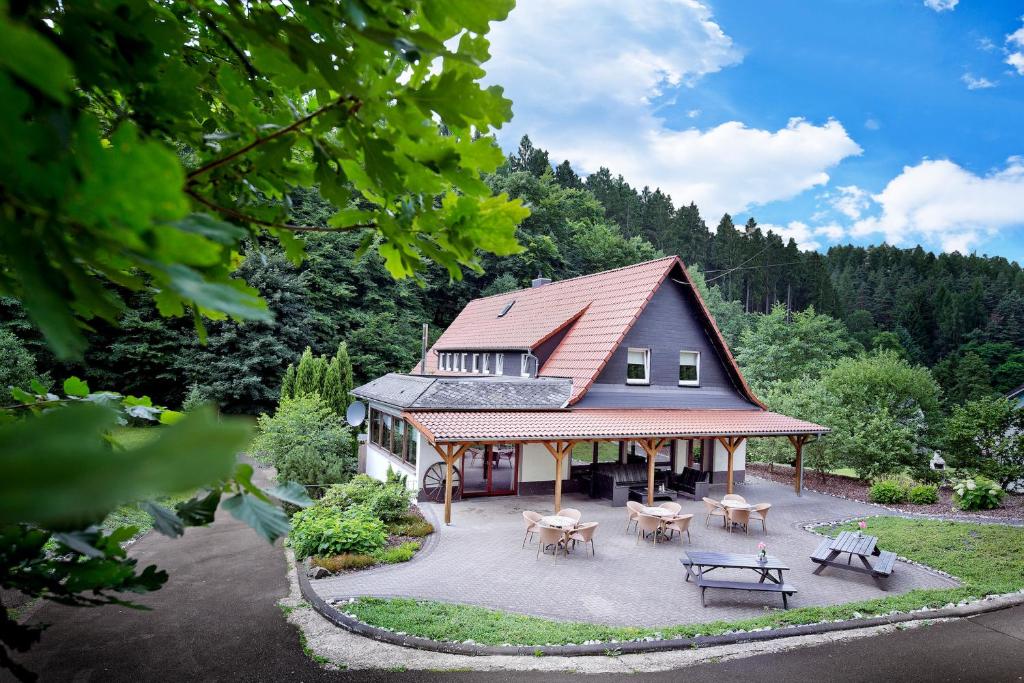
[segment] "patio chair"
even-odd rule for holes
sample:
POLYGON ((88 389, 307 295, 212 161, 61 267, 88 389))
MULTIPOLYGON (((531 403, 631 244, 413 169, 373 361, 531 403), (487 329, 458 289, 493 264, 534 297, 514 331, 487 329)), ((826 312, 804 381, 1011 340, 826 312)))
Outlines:
POLYGON ((583 543, 586 550, 586 544, 590 544, 592 556, 596 556, 593 537, 599 522, 588 522, 582 524, 568 536, 574 547, 578 543, 583 543))
POLYGON ((674 502, 664 502, 657 506, 660 508, 667 510, 673 514, 678 515, 682 508, 681 504, 674 502))
POLYGON ((661 518, 641 513, 637 514, 637 539, 636 543, 639 544, 641 536, 646 540, 648 534, 652 534, 655 546, 656 548, 658 534, 661 528, 662 522, 661 518))
POLYGON ((734 525, 741 525, 744 529, 745 533, 749 533, 749 522, 752 510, 744 508, 728 508, 727 511, 728 526, 731 533, 734 525))
POLYGON ((630 525, 636 523, 637 517, 640 513, 643 507, 639 502, 633 501, 627 501, 626 504, 627 518, 628 516, 626 531, 628 533, 630 525))
POLYGON ((675 532, 679 532, 682 540, 682 534, 685 533, 689 543, 690 541, 689 525, 693 517, 692 513, 673 517, 667 520, 664 525, 665 530, 670 532, 670 539, 674 536, 675 532))
POLYGON ((771 504, 765 503, 754 505, 751 509, 751 515, 752 519, 761 521, 764 533, 766 534, 766 516, 771 508, 771 504))
POLYGON ((578 509, 570 508, 563 508, 559 510, 555 513, 559 516, 571 518, 577 523, 581 520, 582 514, 578 509))
POLYGON ((705 522, 707 528, 711 516, 719 516, 723 518, 723 526, 726 522, 726 512, 724 507, 719 502, 705 496, 702 500, 706 508, 706 517, 705 522))
POLYGON ((745 498, 737 494, 725 494, 722 499, 723 501, 727 500, 736 501, 742 503, 746 503, 745 498))
POLYGON ((526 526, 522 547, 525 548, 525 544, 528 540, 532 540, 532 536, 538 531, 538 523, 542 517, 539 513, 532 511, 524 511, 522 513, 526 526))
POLYGON ((539 538, 537 556, 538 560, 541 552, 546 552, 548 547, 552 547, 553 555, 556 561, 559 550, 564 550, 567 554, 567 549, 565 546, 565 532, 561 529, 538 524, 537 531, 539 538))

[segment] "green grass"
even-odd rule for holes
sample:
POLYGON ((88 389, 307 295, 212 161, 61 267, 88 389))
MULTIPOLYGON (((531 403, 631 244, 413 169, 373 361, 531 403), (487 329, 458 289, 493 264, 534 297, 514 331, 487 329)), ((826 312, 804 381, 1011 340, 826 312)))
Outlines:
MULTIPOLYGON (((440 641, 473 641, 488 645, 535 645, 579 643, 586 641, 632 640, 647 637, 675 638, 722 634, 728 631, 787 626, 872 616, 927 607, 935 608, 968 598, 1015 591, 1024 586, 1024 529, 1003 526, 879 517, 868 519, 868 533, 879 537, 879 546, 959 577, 964 583, 963 587, 946 589, 922 589, 878 599, 831 606, 778 610, 751 619, 643 628, 556 621, 492 610, 474 606, 410 599, 361 598, 344 609, 366 623, 440 641)), ((833 535, 842 530, 855 530, 855 524, 829 530, 833 535)))
MULTIPOLYGON (((598 458, 599 462, 617 462, 619 457, 618 442, 599 442, 599 447, 598 458)), ((577 461, 592 462, 593 447, 591 443, 579 443, 575 445, 572 454, 572 458, 577 461)))

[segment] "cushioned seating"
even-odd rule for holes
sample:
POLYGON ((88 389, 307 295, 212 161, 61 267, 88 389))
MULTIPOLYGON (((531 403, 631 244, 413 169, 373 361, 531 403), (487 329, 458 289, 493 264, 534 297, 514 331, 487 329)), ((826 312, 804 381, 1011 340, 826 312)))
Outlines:
MULTIPOLYGON (((599 497, 612 498, 612 506, 625 506, 631 487, 646 487, 647 483, 648 470, 645 463, 632 463, 624 465, 617 463, 603 463, 598 469, 596 476, 596 493, 599 497)), ((658 470, 655 474, 655 481, 656 485, 665 479, 663 471, 658 470)))
POLYGON ((674 476, 669 487, 694 498, 701 497, 705 494, 706 489, 701 491, 698 496, 697 488, 699 484, 707 484, 709 480, 709 473, 698 470, 694 468, 684 467, 682 472, 674 476))

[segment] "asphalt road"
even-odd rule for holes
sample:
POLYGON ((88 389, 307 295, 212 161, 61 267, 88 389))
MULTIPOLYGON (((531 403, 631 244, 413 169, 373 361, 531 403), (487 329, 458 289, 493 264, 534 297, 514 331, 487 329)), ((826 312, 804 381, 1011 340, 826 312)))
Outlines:
MULTIPOLYGON (((171 577, 164 589, 136 600, 152 608, 149 612, 116 607, 85 609, 46 604, 33 615, 35 621, 52 624, 38 646, 19 660, 47 681, 285 681, 486 681, 579 680, 579 676, 545 674, 460 672, 456 673, 326 672, 302 653, 297 630, 286 622, 276 603, 288 593, 285 558, 281 548, 264 543, 252 530, 223 513, 211 527, 188 529, 184 537, 172 541, 153 533, 136 543, 131 551, 143 567, 151 562, 169 571, 171 577)), ((773 681, 806 680, 841 681, 1024 681, 1024 606, 972 618, 842 643, 692 667, 680 671, 634 676, 641 681, 773 681)), ((623 675, 586 677, 611 681, 623 679, 623 675)), ((7 672, 0 671, 0 680, 9 680, 7 672)))

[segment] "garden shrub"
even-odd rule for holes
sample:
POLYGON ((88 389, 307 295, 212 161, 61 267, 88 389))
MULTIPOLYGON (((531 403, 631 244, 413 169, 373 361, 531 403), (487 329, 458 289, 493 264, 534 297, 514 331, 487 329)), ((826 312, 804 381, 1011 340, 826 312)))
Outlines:
POLYGON ((416 537, 424 537, 434 532, 435 530, 432 524, 417 516, 413 515, 405 515, 404 517, 388 525, 388 529, 391 534, 399 536, 416 537))
POLYGON ((908 492, 907 498, 910 503, 918 505, 925 505, 937 503, 938 498, 938 489, 936 485, 922 483, 911 487, 908 492))
MULTIPOLYGON (((252 446, 255 457, 270 463, 276 468, 279 481, 293 481, 306 485, 330 485, 344 482, 356 470, 356 447, 351 431, 341 423, 329 406, 316 395, 283 400, 273 416, 261 415, 259 419, 259 434, 252 446)), ((310 494, 315 495, 322 489, 312 488, 310 494)))
POLYGON ((979 475, 972 478, 960 480, 954 485, 955 499, 962 510, 969 510, 993 509, 999 507, 1005 492, 999 484, 990 479, 979 475))
POLYGON ((317 504, 299 511, 292 517, 289 542, 299 560, 314 555, 322 556, 349 553, 371 555, 383 547, 388 539, 383 522, 371 514, 364 508, 358 506, 347 509, 317 504))
POLYGON ((361 569, 378 563, 377 558, 372 555, 347 553, 343 553, 338 555, 333 555, 321 557, 315 555, 311 560, 311 564, 314 566, 322 567, 333 573, 353 569, 361 569))
POLYGON ((395 522, 403 518, 408 511, 411 499, 411 492, 403 484, 396 482, 384 483, 364 474, 354 477, 344 485, 330 487, 325 493, 323 500, 325 505, 346 509, 353 507, 363 507, 385 522, 395 522))
POLYGON ((896 479, 881 479, 873 484, 870 488, 869 493, 869 501, 881 504, 896 504, 905 502, 907 500, 908 488, 904 482, 896 479))
POLYGON ((376 559, 385 564, 392 564, 410 561, 417 550, 418 551, 420 547, 420 543, 413 541, 401 544, 400 546, 387 548, 380 551, 376 554, 376 559))

